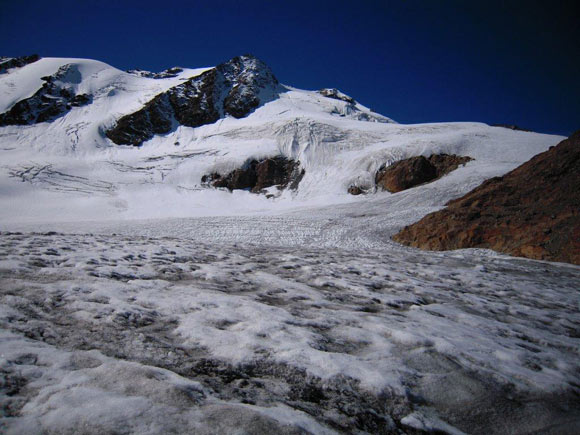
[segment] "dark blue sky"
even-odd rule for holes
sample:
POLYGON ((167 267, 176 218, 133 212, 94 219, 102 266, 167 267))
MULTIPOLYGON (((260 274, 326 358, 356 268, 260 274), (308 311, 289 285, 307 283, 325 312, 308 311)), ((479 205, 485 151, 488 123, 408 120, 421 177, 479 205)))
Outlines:
POLYGON ((378 112, 404 123, 447 121, 474 121, 515 124, 542 132, 568 134, 580 128, 580 17, 574 1, 481 1, 473 0, 323 1, 279 0, 259 1, 79 0, 0 0, 0 54, 12 56, 35 53, 46 56, 95 58, 122 69, 138 68, 156 71, 177 65, 191 67, 214 65, 240 54, 252 53, 270 65, 281 82, 304 89, 336 87, 378 112))

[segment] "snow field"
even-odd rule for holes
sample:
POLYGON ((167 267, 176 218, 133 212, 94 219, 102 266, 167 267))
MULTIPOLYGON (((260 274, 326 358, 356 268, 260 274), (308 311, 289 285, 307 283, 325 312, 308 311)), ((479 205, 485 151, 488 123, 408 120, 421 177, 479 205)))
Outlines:
MULTIPOLYGON (((207 417, 213 406, 231 406, 243 415, 267 415, 268 424, 297 426, 315 433, 355 427, 350 416, 372 407, 385 427, 406 417, 410 427, 421 421, 442 422, 477 432, 477 426, 452 410, 493 414, 494 402, 511 398, 511 410, 503 417, 507 426, 529 414, 528 428, 540 427, 560 412, 557 405, 578 388, 578 292, 580 273, 577 267, 470 253, 424 253, 407 250, 346 251, 333 249, 221 246, 187 239, 61 234, 3 234, 0 267, 3 370, 8 379, 19 379, 13 395, 4 398, 13 408, 23 404, 19 415, 3 420, 7 431, 36 426, 49 430, 84 427, 92 431, 130 421, 132 431, 156 432, 170 418, 178 432, 207 417), (347 412, 341 398, 345 393, 357 398, 353 410, 347 412), (80 359, 81 368, 69 366, 71 358, 80 359), (547 405, 545 397, 559 397, 547 405), (431 407, 422 409, 424 399, 431 407)), ((499 423, 486 421, 487 428, 499 423)))

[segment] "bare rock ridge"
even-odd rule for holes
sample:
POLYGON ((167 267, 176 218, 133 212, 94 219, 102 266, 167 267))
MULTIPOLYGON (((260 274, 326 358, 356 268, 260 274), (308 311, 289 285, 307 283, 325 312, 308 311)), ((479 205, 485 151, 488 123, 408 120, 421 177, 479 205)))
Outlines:
POLYGON ((410 246, 432 250, 446 250, 466 248, 486 248, 517 256, 545 260, 580 264, 580 131, 545 152, 537 155, 505 176, 490 179, 461 198, 448 202, 447 208, 428 215, 418 222, 405 228, 392 238, 396 241, 410 246))
POLYGON ((127 70, 126 72, 137 76, 142 77, 157 79, 173 78, 178 76, 184 69, 177 67, 173 67, 168 69, 167 69, 158 73, 155 73, 148 71, 137 69, 127 70))
POLYGON ((29 64, 35 62, 41 58, 36 54, 31 55, 13 58, 5 57, 0 57, 0 74, 7 73, 9 69, 15 68, 19 68, 29 64))
MULTIPOLYGON (((449 173, 473 159, 468 156, 462 156, 443 154, 434 154, 427 158, 423 156, 417 156, 398 161, 389 166, 384 166, 379 169, 375 176, 375 183, 378 188, 394 193, 408 189, 424 183, 430 182, 440 178, 449 173)), ((355 185, 351 185, 348 189, 348 193, 355 195, 365 193, 368 189, 355 185)))
POLYGON ((11 107, 9 111, 0 114, 0 126, 15 125, 26 125, 44 122, 51 121, 65 114, 73 107, 81 106, 92 102, 92 96, 85 94, 75 94, 73 85, 81 82, 81 76, 77 66, 68 64, 59 68, 57 72, 51 76, 41 77, 45 82, 42 86, 35 94, 28 98, 19 101, 11 107))
POLYGON ((259 106, 275 98, 279 89, 279 83, 268 66, 254 56, 246 55, 234 58, 158 95, 138 111, 120 118, 115 126, 106 132, 106 136, 116 144, 138 146, 155 135, 169 133, 176 123, 186 126, 195 127, 213 123, 228 115, 242 119, 259 106))
POLYGON ((334 88, 325 88, 318 91, 320 94, 326 97, 344 101, 351 104, 356 104, 356 101, 351 97, 339 91, 338 89, 334 88))
POLYGON ((291 189, 296 189, 304 174, 304 170, 300 168, 300 162, 281 156, 257 160, 253 159, 247 162, 239 169, 233 171, 226 175, 221 175, 217 173, 213 173, 202 177, 202 183, 206 185, 219 188, 224 187, 230 190, 239 189, 248 189, 254 193, 262 193, 267 187, 277 186, 279 190, 289 187, 291 189))
MULTIPOLYGON (((116 144, 137 146, 159 134, 167 134, 179 126, 197 127, 213 123, 228 116, 243 118, 260 106, 277 98, 280 93, 286 91, 265 63, 250 55, 244 55, 232 59, 175 86, 149 100, 141 109, 123 116, 105 130, 103 134, 116 144)), ((31 97, 18 101, 8 110, 0 115, 0 126, 15 125, 26 125, 53 121, 63 116, 73 107, 91 103, 94 97, 88 95, 75 95, 76 85, 81 83, 82 77, 76 64, 68 64, 60 68, 55 74, 43 78, 46 83, 31 97)), ((386 117, 363 110, 355 100, 335 89, 321 89, 319 94, 338 101, 331 114, 363 121, 382 122, 393 122, 386 117)), ((0 57, 0 74, 9 73, 16 68, 21 68, 40 59, 37 55, 16 58, 0 57)), ((175 66, 159 73, 137 70, 126 71, 132 75, 153 79, 175 78, 184 70, 175 66)))

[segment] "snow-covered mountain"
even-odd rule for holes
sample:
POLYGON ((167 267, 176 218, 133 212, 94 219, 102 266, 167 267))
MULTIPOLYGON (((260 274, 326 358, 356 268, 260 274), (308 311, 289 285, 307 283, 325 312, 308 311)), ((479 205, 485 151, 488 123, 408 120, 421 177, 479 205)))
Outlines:
POLYGON ((508 130, 475 123, 457 123, 402 125, 372 111, 336 89, 305 91, 280 84, 268 66, 252 56, 240 56, 213 68, 174 68, 158 74, 136 71, 124 72, 98 61, 79 59, 43 58, 30 63, 12 61, 0 76, 0 151, 1 158, 0 186, 9 205, 2 207, 1 222, 108 218, 220 215, 277 211, 289 208, 376 200, 370 197, 354 198, 346 192, 353 185, 373 192, 375 175, 379 168, 406 157, 436 153, 467 155, 474 158, 452 184, 463 193, 486 178, 504 173, 562 139, 554 136, 508 130), (255 159, 282 156, 299 163, 305 174, 296 189, 278 192, 274 187, 268 196, 245 192, 208 189, 202 181, 203 176, 213 173, 225 174, 255 159))
POLYGON ((124 72, 96 60, 29 57, 0 59, 0 432, 9 434, 92 433, 238 433, 323 434, 346 433, 424 434, 579 433, 580 270, 578 266, 512 258, 482 249, 427 253, 393 243, 390 236, 492 177, 505 174, 564 138, 469 122, 404 125, 376 113, 334 88, 308 92, 280 84, 268 66, 252 56, 240 56, 213 68, 171 68, 159 73, 136 70, 124 72), (397 183, 397 194, 384 190, 394 172, 415 166, 427 168, 428 177, 397 183))

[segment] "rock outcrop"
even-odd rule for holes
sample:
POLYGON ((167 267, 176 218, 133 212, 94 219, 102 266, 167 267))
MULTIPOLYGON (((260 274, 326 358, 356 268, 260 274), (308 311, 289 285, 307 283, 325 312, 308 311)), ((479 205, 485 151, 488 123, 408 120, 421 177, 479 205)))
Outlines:
POLYGON ((320 90, 317 92, 326 97, 335 99, 343 101, 352 104, 356 104, 356 101, 351 97, 339 91, 338 89, 334 88, 325 88, 320 90))
POLYGON ((106 132, 107 137, 117 144, 138 146, 155 135, 169 133, 175 122, 184 126, 195 127, 213 123, 227 115, 242 119, 258 107, 276 96, 279 83, 267 65, 253 56, 246 55, 234 58, 157 96, 138 111, 120 118, 115 126, 106 132))
POLYGON ((390 166, 381 168, 377 173, 375 177, 375 182, 378 188, 394 193, 408 189, 427 182, 433 181, 445 175, 473 159, 467 156, 462 156, 442 154, 437 154, 429 157, 419 156, 413 157, 396 162, 390 166))
POLYGON ((168 69, 167 69, 158 73, 155 73, 148 71, 138 69, 126 70, 127 73, 141 77, 156 79, 160 79, 173 78, 178 76, 184 69, 177 67, 173 67, 168 69))
POLYGON ((19 68, 27 65, 37 61, 41 58, 37 54, 33 54, 33 55, 14 58, 2 57, 0 59, 0 74, 4 74, 9 70, 13 68, 19 68))
POLYGON ((381 115, 364 111, 361 108, 357 101, 351 97, 334 88, 325 88, 316 92, 325 97, 347 103, 337 105, 331 112, 331 114, 342 117, 347 117, 361 121, 372 122, 389 123, 394 121, 381 115))
POLYGON ((440 178, 455 170, 460 166, 464 165, 474 159, 468 156, 463 156, 444 154, 432 154, 428 159, 430 164, 434 166, 436 170, 436 179, 440 178))
POLYGON ((347 190, 348 193, 355 196, 365 193, 367 192, 361 187, 356 185, 350 185, 347 190))
POLYGON ((73 107, 81 106, 88 104, 92 101, 92 96, 85 94, 75 94, 73 85, 80 83, 81 77, 77 67, 71 64, 63 65, 54 75, 41 78, 46 82, 42 86, 33 96, 19 101, 12 106, 10 110, 4 113, 0 114, 0 126, 15 125, 26 125, 51 121, 67 113, 73 107))
POLYGON ((446 209, 428 215, 418 222, 405 228, 393 237, 395 241, 419 248, 433 250, 447 250, 465 248, 486 248, 517 256, 545 260, 567 262, 580 265, 580 131, 547 151, 538 155, 504 176, 490 179, 463 197, 449 202, 446 209))
POLYGON ((300 162, 286 158, 282 156, 275 157, 258 160, 253 159, 247 162, 239 169, 233 171, 226 175, 222 175, 215 173, 202 177, 202 183, 209 186, 226 188, 230 190, 239 189, 248 189, 254 193, 261 193, 268 187, 276 186, 281 190, 287 187, 291 189, 296 189, 304 174, 304 170, 300 168, 300 162))

